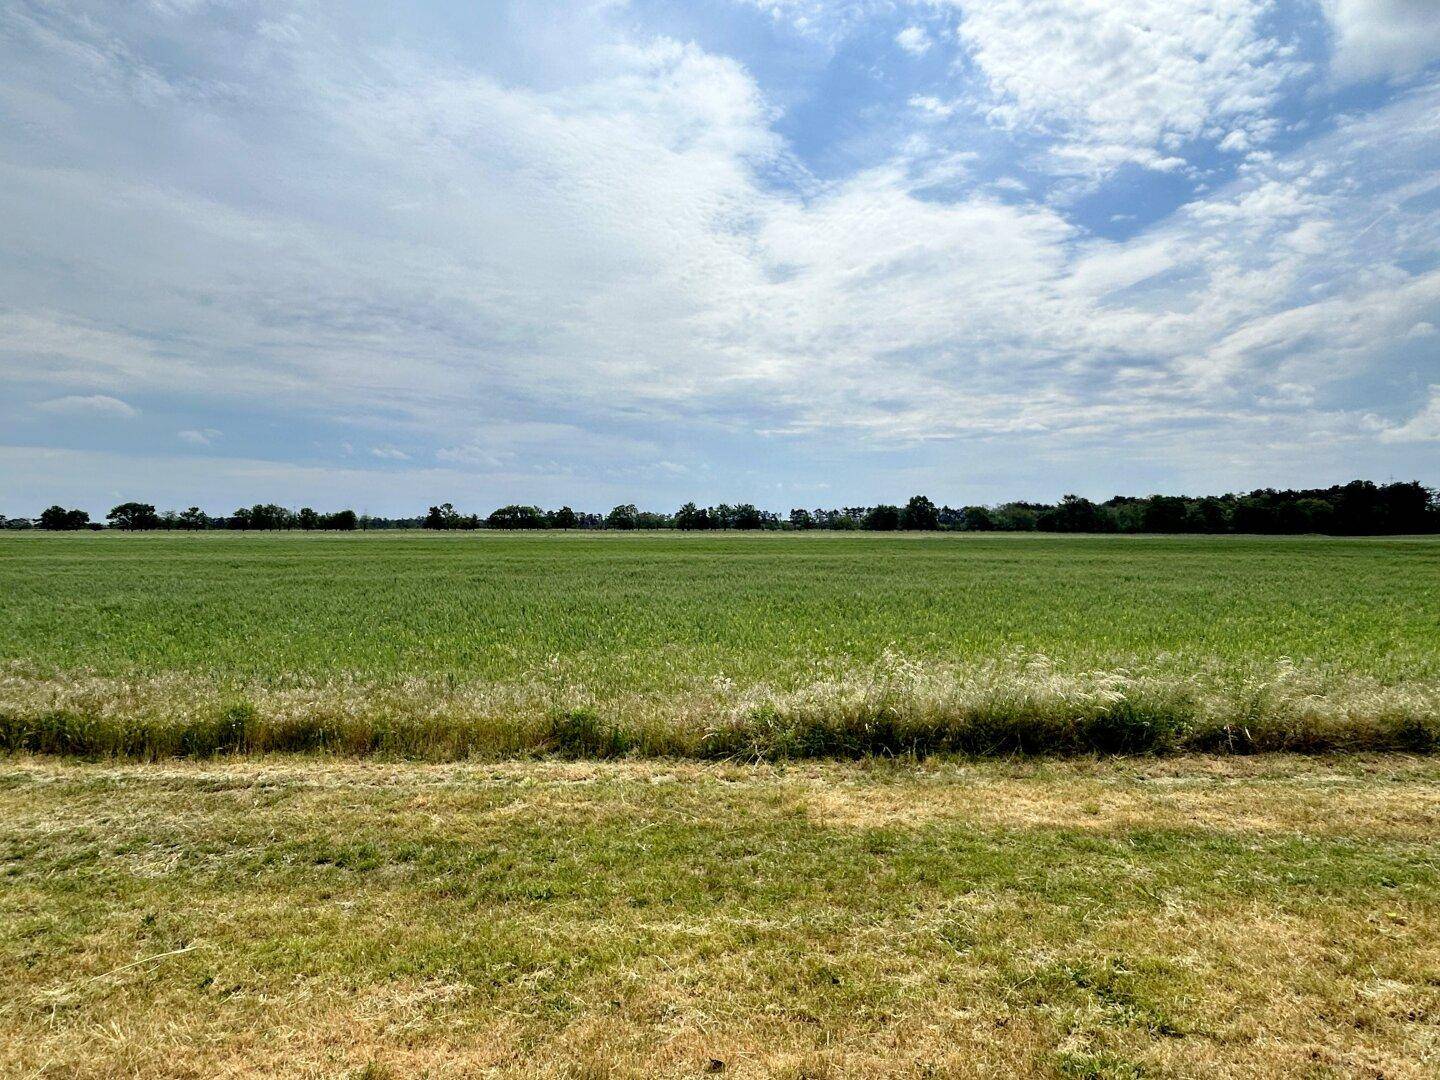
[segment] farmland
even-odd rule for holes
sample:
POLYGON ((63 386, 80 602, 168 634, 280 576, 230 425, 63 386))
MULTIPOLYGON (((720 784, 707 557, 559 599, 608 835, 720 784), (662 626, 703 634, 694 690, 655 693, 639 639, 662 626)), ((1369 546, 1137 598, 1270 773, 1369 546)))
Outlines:
POLYGON ((1406 539, 769 535, 96 535, 0 537, 0 961, 0 1071, 39 1076, 689 1076, 1422 1077, 1440 1068, 1440 761, 1431 752, 1440 733, 1440 543, 1406 539))
POLYGON ((441 758, 544 752, 756 757, 932 750, 1235 749, 1428 748, 1440 727, 1440 543, 1429 539, 1068 537, 957 535, 403 534, 314 535, 202 534, 0 536, 0 732, 13 748, 156 757, 223 749, 329 749, 441 758))

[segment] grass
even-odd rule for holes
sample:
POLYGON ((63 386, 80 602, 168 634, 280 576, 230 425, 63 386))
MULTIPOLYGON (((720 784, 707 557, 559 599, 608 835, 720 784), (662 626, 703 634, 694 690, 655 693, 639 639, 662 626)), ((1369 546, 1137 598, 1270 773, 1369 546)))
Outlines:
POLYGON ((1432 749, 1440 738, 1440 543, 1433 539, 907 535, 458 534, 242 535, 0 535, 0 745, 15 750, 150 757, 287 749, 450 758, 556 752, 573 756, 648 754, 765 759, 821 755, 1206 750, 1432 749))
POLYGON ((713 1068, 738 1076, 1432 1077, 1440 1067, 1440 760, 1402 756, 1125 759, 1011 762, 730 764, 674 761, 401 764, 298 756, 157 764, 77 763, 16 755, 0 769, 0 1061, 12 1076, 695 1076, 713 1068))

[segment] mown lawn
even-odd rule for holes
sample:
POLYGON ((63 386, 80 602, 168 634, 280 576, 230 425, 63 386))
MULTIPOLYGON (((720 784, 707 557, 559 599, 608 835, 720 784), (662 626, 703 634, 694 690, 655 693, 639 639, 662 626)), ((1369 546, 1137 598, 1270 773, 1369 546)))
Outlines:
POLYGON ((7 1075, 692 1076, 714 1068, 736 1076, 1434 1076, 1440 1064, 1440 761, 1402 755, 1051 762, 807 763, 779 767, 675 762, 514 762, 429 765, 290 757, 121 766, 13 756, 0 764, 0 1068, 7 1075))

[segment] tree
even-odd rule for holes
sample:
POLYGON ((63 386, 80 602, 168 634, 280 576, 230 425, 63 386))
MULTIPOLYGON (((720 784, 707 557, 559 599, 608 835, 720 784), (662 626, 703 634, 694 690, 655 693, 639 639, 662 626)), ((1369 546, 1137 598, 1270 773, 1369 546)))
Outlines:
POLYGON ((1155 495, 1145 502, 1142 517, 1142 529, 1147 532, 1172 533, 1185 531, 1188 521, 1188 504, 1180 497, 1155 495))
POLYGON ((256 504, 249 509, 249 527, 255 529, 279 530, 293 528, 295 523, 295 515, 287 509, 276 504, 256 504))
POLYGON ((197 506, 192 506, 178 515, 177 521, 180 528, 188 530, 197 530, 206 528, 210 523, 208 516, 197 506))
POLYGON ((993 516, 989 509, 983 506, 969 506, 962 509, 961 527, 968 531, 992 531, 997 527, 993 516))
POLYGON ((1205 497, 1191 504, 1187 511, 1187 526, 1192 531, 1211 533, 1226 532, 1229 523, 1226 505, 1220 499, 1213 497, 1205 497))
POLYGON ((460 516, 454 509, 451 503, 447 502, 437 506, 430 506, 422 527, 429 529, 445 530, 459 528, 460 516))
POLYGON ((815 528, 815 520, 810 511, 802 508, 791 509, 789 516, 789 522, 792 529, 799 530, 809 530, 815 528))
POLYGON ((893 531, 899 528, 901 513, 898 507, 886 504, 882 504, 871 508, 864 515, 862 528, 871 531, 893 531))
POLYGON ((916 495, 911 498, 901 513, 900 528, 907 530, 935 530, 939 528, 939 513, 932 501, 923 495, 916 495))
POLYGON ((321 519, 321 528, 340 531, 355 531, 359 522, 356 512, 350 509, 346 509, 334 513, 323 515, 321 519))
POLYGON ((737 504, 733 509, 732 522, 733 528, 743 530, 752 530, 764 528, 765 520, 760 511, 752 504, 737 504))
POLYGON ((546 527, 546 519, 538 507, 523 505, 509 505, 497 509, 489 515, 486 522, 487 528, 500 530, 537 529, 546 527))
POLYGON ((126 502, 116 506, 108 512, 107 517, 113 527, 128 531, 149 530, 159 528, 160 520, 153 505, 136 502, 126 502))
POLYGON ((639 512, 635 504, 622 504, 613 508, 605 519, 606 528, 620 530, 632 530, 636 528, 639 512))
POLYGON ((707 509, 698 508, 695 502, 691 501, 683 505, 674 516, 674 527, 680 530, 707 530, 713 526, 707 509))
POLYGON ((39 521, 39 528, 54 531, 75 531, 86 527, 90 521, 88 513, 78 509, 68 510, 58 505, 53 505, 42 512, 39 521))
POLYGON ((1037 529, 1066 532, 1095 532, 1104 530, 1098 508, 1092 501, 1076 495, 1066 494, 1058 505, 1043 509, 1037 517, 1037 529))
POLYGON ((299 512, 297 516, 298 525, 302 530, 311 531, 319 528, 321 524, 320 516, 313 508, 307 507, 303 507, 299 512))
POLYGON ((562 506, 559 510, 551 512, 546 515, 549 520, 550 527, 556 529, 576 529, 579 523, 576 513, 568 506, 562 506))

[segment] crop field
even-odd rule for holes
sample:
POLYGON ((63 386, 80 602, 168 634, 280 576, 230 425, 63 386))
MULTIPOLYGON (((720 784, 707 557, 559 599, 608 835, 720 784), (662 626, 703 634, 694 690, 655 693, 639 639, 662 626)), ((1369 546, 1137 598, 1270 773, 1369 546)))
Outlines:
POLYGON ((813 534, 250 534, 0 535, 0 744, 14 750, 150 757, 235 750, 319 749, 448 759, 557 753, 585 757, 654 754, 736 759, 933 752, 1324 749, 1432 749, 1440 735, 1440 543, 1433 539, 813 534))
POLYGON ((0 1068, 13 1076, 626 1077, 724 1075, 791 1077, 1433 1077, 1440 1069, 1440 761, 1429 755, 1275 755, 1010 761, 715 763, 683 761, 428 763, 285 756, 133 764, 16 756, 0 772, 0 1068))

